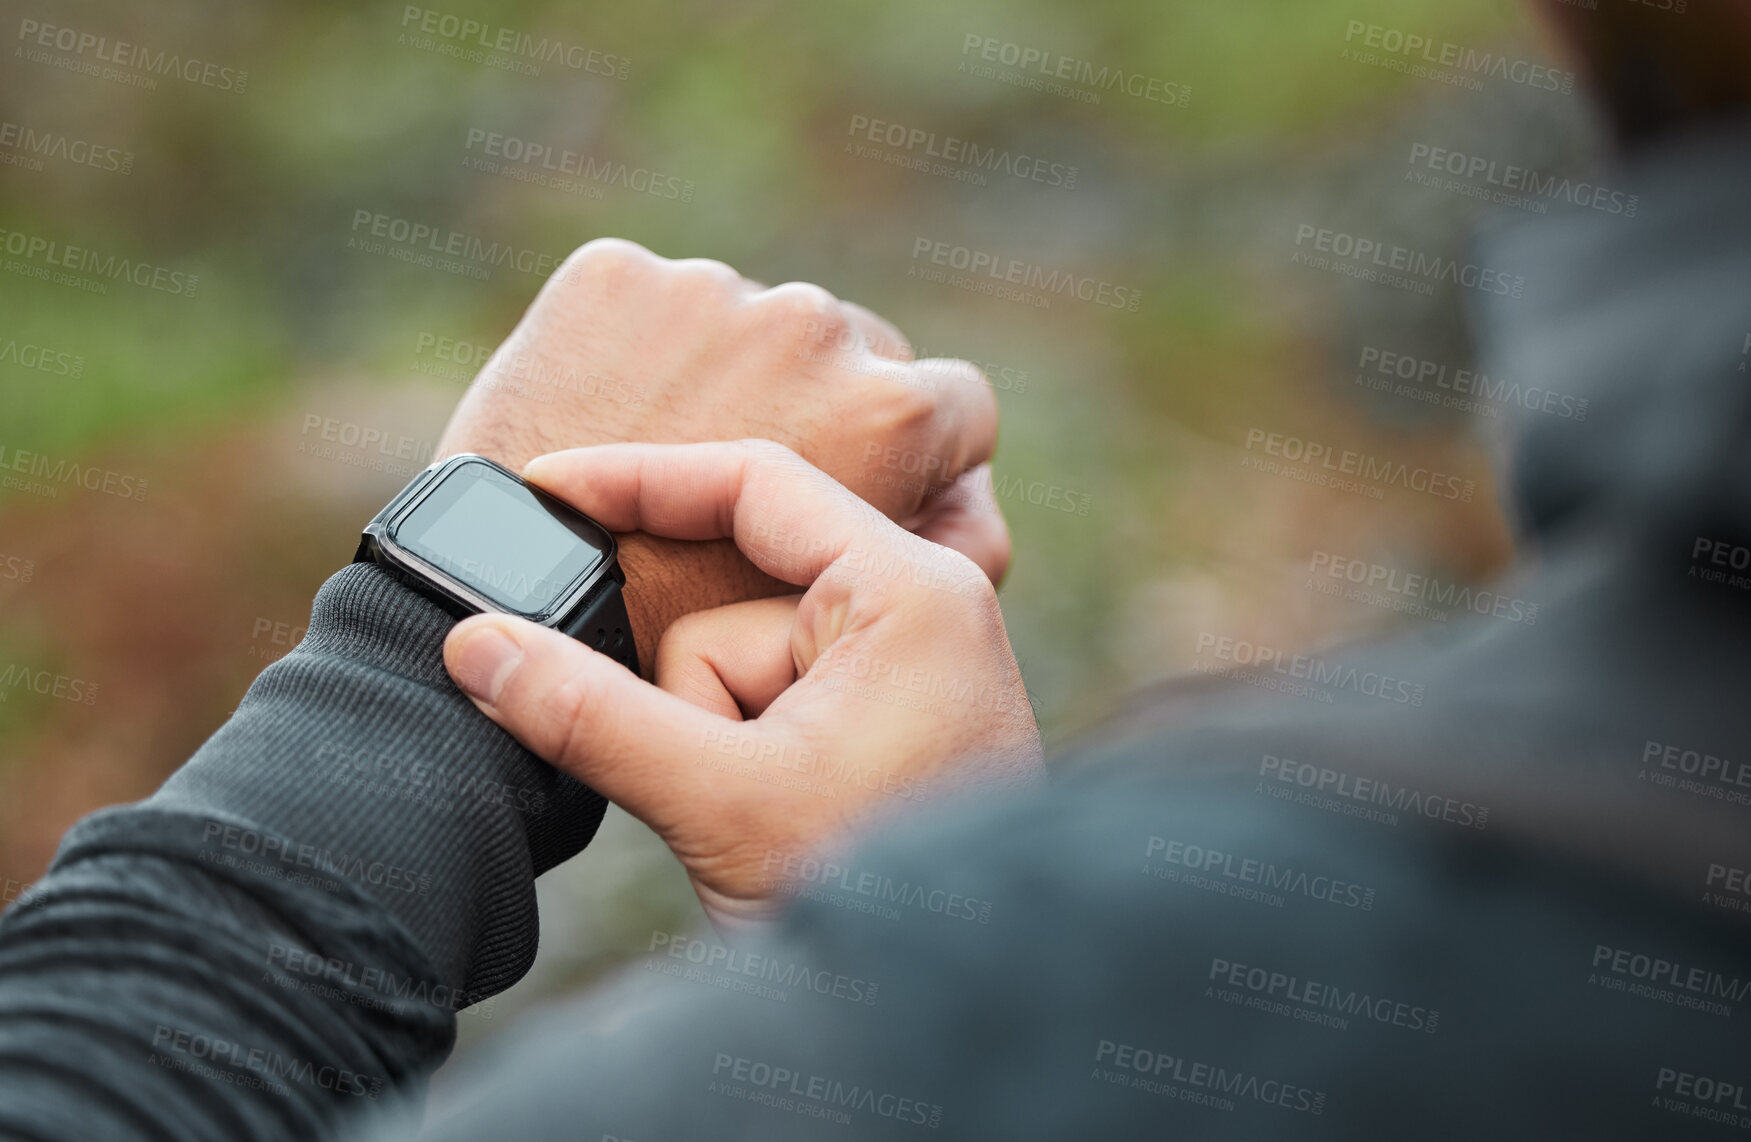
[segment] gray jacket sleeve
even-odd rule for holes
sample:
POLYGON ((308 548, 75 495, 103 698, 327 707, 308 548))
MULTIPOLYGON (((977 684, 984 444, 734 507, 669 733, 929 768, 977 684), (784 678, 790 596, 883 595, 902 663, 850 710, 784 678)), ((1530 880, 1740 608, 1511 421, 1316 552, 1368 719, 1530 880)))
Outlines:
MULTIPOLYGON (((606 990, 548 1016, 475 1066, 453 1113, 427 1126, 423 1139, 762 1140, 1352 1139, 1717 1138, 1747 1103, 1741 1021, 1751 973, 1744 922, 1588 864, 1471 827, 1353 820, 1237 788, 1156 775, 1103 789, 1069 788, 916 824, 839 863, 794 866, 799 901, 771 943, 731 948, 707 938, 665 946, 606 990)), ((373 1142, 410 1136, 378 1127, 373 1142)))
POLYGON ((526 971, 537 946, 534 876, 581 850, 593 835, 606 805, 598 795, 531 756, 475 709, 448 681, 440 657, 450 617, 371 566, 353 566, 335 575, 318 594, 306 640, 259 676, 233 717, 150 800, 97 813, 69 831, 47 875, 0 919, 0 1135, 28 1138, 309 1139, 328 1136, 352 1114, 404 1096, 414 1098, 453 1045, 456 1010, 503 990, 526 971))

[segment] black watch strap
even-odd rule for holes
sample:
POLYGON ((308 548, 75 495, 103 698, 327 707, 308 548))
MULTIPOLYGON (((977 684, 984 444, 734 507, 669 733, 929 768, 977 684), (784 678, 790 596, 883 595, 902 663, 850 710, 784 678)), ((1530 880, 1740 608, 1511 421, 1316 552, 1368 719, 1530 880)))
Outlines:
POLYGON ((640 670, 632 629, 621 583, 617 578, 609 577, 564 621, 556 625, 556 629, 617 660, 636 675, 640 670))

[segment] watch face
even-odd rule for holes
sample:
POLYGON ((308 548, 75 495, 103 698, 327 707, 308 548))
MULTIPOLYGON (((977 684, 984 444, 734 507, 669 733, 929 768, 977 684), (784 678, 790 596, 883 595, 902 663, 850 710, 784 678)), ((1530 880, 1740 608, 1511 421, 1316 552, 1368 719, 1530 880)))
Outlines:
POLYGON ((469 459, 450 469, 412 509, 389 523, 389 536, 397 545, 453 577, 505 611, 536 619, 547 618, 575 585, 596 570, 610 549, 611 537, 593 521, 485 460, 469 459))

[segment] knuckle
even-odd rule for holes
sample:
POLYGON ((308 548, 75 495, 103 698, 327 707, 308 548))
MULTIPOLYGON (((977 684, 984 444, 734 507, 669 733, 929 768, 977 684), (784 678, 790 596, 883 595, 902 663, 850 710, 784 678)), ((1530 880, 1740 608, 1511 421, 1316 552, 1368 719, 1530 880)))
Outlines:
POLYGON ((865 348, 872 354, 885 360, 908 363, 915 358, 915 349, 910 339, 891 321, 865 306, 847 301, 840 303, 856 324, 861 327, 865 348))
POLYGON ((599 739, 591 687, 578 674, 570 674, 557 686, 539 698, 537 704, 537 717, 546 729, 542 736, 542 743, 550 748, 540 752, 556 761, 571 761, 585 757, 589 742, 599 739))
POLYGON ((652 268, 660 263, 658 256, 639 244, 623 238, 605 237, 592 240, 572 251, 555 276, 562 283, 587 286, 618 282, 652 268))
POLYGON ((936 358, 927 361, 914 363, 914 368, 930 376, 943 385, 965 385, 990 388, 986 373, 977 363, 955 358, 936 358))
POLYGON ((688 615, 674 621, 659 639, 655 655, 654 672, 657 684, 662 689, 686 697, 696 691, 710 691, 719 677, 711 661, 711 649, 715 644, 714 633, 710 625, 688 615))
POLYGON ((659 640, 657 651, 658 666, 681 667, 690 661, 714 628, 707 612, 690 612, 672 621, 659 640))
POLYGON ((791 447, 773 440, 762 438, 748 438, 739 442, 742 447, 749 452, 749 464, 755 468, 766 469, 791 468, 803 462, 802 457, 791 447))
POLYGON ((886 378, 873 378, 865 399, 860 403, 874 431, 886 439, 910 439, 918 435, 935 420, 942 406, 942 396, 934 387, 920 384, 899 382, 886 378))
POLYGON ((749 452, 744 470, 742 493, 748 503, 765 505, 769 508, 782 504, 806 489, 819 490, 823 482, 830 483, 821 471, 791 447, 770 440, 751 439, 738 442, 749 452))
POLYGON ((719 291, 730 292, 740 287, 744 280, 741 274, 732 267, 719 260, 704 258, 689 258, 671 261, 666 268, 684 282, 719 291))
POLYGON ((916 373, 927 380, 929 389, 943 399, 947 399, 949 395, 972 415, 995 421, 999 411, 995 390, 983 368, 973 362, 957 359, 937 359, 913 366, 916 373))
POLYGON ((868 347, 872 353, 885 359, 903 363, 911 363, 915 354, 914 346, 907 336, 886 322, 882 322, 873 337, 868 339, 868 347))
POLYGON ((937 607, 967 611, 982 616, 999 615, 1000 607, 996 587, 976 561, 958 550, 920 539, 915 542, 916 562, 921 574, 914 577, 914 582, 937 607))
POLYGON ((789 282, 763 291, 755 300, 754 306, 765 327, 789 339, 800 337, 810 341, 839 343, 851 333, 850 318, 833 294, 821 286, 805 282, 789 282))

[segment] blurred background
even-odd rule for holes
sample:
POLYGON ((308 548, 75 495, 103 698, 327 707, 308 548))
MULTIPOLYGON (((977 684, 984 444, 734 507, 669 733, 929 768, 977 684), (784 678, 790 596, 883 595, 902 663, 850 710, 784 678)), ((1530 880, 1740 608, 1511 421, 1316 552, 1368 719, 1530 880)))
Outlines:
MULTIPOLYGON (((145 796, 230 713, 257 672, 297 643, 317 586, 351 556, 359 526, 429 458, 451 406, 538 289, 540 276, 478 259, 424 266, 368 231, 418 225, 550 259, 602 234, 629 237, 668 257, 714 256, 765 282, 808 279, 890 316, 926 355, 966 356, 987 367, 1005 417, 996 478, 1018 548, 1004 608, 1048 741, 1062 743, 1134 689, 1188 670, 1200 631, 1293 648, 1324 645, 1399 624, 1439 640, 1444 621, 1313 590, 1309 563, 1320 551, 1462 583, 1489 577, 1512 551, 1493 479, 1507 403, 1441 407, 1451 390, 1378 374, 1386 352, 1460 371, 1472 365, 1462 286, 1369 283, 1307 263, 1309 226, 1457 259, 1480 216, 1540 214, 1547 199, 1490 206, 1491 179, 1431 176, 1435 149, 1548 172, 1585 170, 1601 143, 1582 96, 1523 79, 1546 51, 1516 4, 1391 0, 1052 3, 1047 0, 892 0, 884 5, 430 0, 434 7, 309 0, 6 1, 0 92, 0 646, 0 869, 8 898, 41 873, 67 825, 98 806, 145 796), (1278 433, 1474 480, 1469 504, 1390 485, 1360 495, 1252 469, 1258 433, 1278 433), (1109 282, 1141 297, 1134 312, 1061 296, 1009 299, 934 280, 919 243, 939 243, 1109 282), (1438 66, 1392 46, 1414 36, 1459 49, 1460 66, 1438 66), (545 173, 532 144, 569 168, 545 173)), ((643 827, 615 811, 593 847, 542 882, 542 956, 528 980, 462 1022, 466 1054, 535 998, 576 987, 698 919, 685 879, 643 827)))

